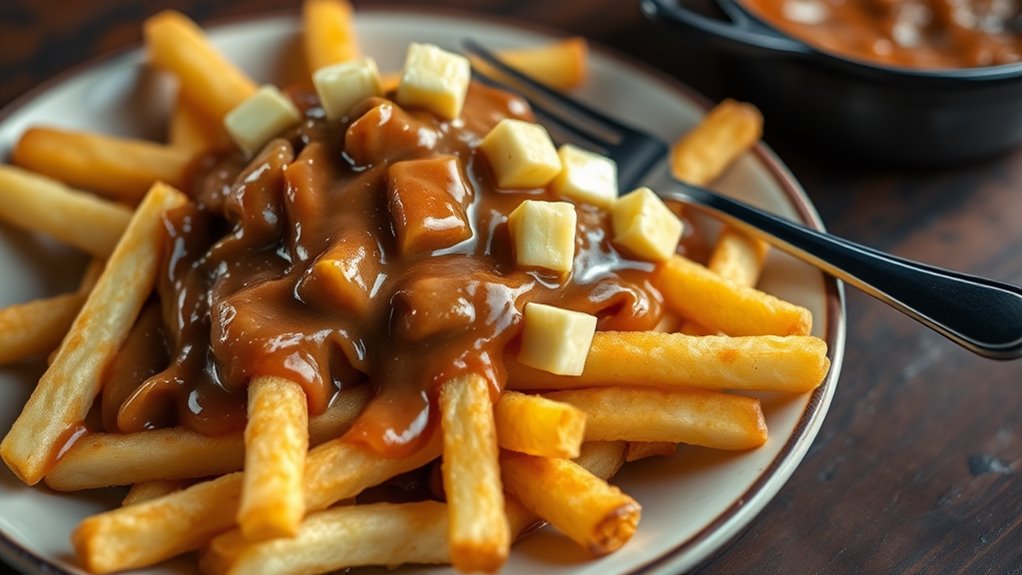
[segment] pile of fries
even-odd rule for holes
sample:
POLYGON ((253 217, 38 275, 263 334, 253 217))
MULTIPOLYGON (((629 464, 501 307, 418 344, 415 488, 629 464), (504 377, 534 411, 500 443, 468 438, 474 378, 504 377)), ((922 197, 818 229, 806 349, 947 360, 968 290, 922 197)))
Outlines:
MULTIPOLYGON (((596 332, 581 375, 558 375, 510 362, 506 389, 494 400, 483 377, 472 374, 445 382, 438 392, 439 426, 424 448, 406 458, 389 458, 341 437, 372 397, 366 386, 342 390, 324 414, 310 416, 302 386, 280 377, 256 377, 248 385, 248 418, 244 433, 208 437, 177 427, 122 434, 93 432, 84 423, 102 389, 103 373, 128 337, 153 289, 162 257, 162 214, 191 200, 176 188, 187 184, 187 166, 198 156, 232 146, 221 125, 223 117, 254 93, 258 87, 214 48, 195 24, 179 14, 166 11, 145 22, 146 46, 151 64, 175 76, 181 88, 166 144, 47 128, 31 128, 18 140, 9 166, 0 166, 0 221, 50 236, 95 257, 77 291, 0 309, 0 364, 51 353, 49 367, 0 446, 2 460, 23 482, 64 492, 130 485, 122 507, 85 519, 71 536, 80 563, 91 573, 107 573, 151 565, 196 550, 203 573, 318 573, 365 565, 452 564, 463 572, 496 571, 506 561, 512 541, 539 521, 547 522, 596 556, 615 551, 629 540, 640 522, 640 504, 607 482, 624 462, 674 453, 678 443, 730 450, 748 450, 764 444, 768 434, 759 400, 740 394, 751 390, 805 394, 822 383, 829 367, 825 342, 809 335, 812 319, 808 310, 754 289, 767 252, 765 245, 728 228, 719 235, 706 266, 677 255, 660 267, 662 292, 673 319, 652 332, 596 332), (438 461, 442 486, 435 501, 360 504, 355 498, 366 489, 438 461)), ((673 147, 672 160, 678 178, 708 185, 759 138, 762 120, 755 108, 727 100, 673 147)), ((305 55, 310 71, 359 56, 350 6, 341 0, 306 0, 303 11, 305 55)), ((586 43, 578 38, 503 54, 511 63, 558 89, 570 89, 585 80, 586 43)), ((393 89, 396 76, 384 75, 384 90, 393 89)))

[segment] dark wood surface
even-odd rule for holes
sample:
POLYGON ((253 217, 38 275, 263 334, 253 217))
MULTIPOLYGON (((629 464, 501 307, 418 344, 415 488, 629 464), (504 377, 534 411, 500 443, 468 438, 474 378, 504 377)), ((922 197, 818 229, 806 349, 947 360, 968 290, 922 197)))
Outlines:
MULTIPOLYGON (((794 476, 747 530, 700 567, 698 573, 1020 573, 1022 564, 1022 363, 998 363, 978 358, 855 290, 848 290, 848 347, 837 393, 820 435, 794 476)), ((1022 150, 964 167, 918 171, 879 170, 811 155, 804 145, 784 140, 783 126, 773 125, 767 115, 767 139, 803 183, 831 231, 899 255, 1022 284, 1022 150)), ((139 43, 141 19, 163 8, 179 8, 200 22, 268 11, 297 11, 297 3, 280 0, 180 0, 176 1, 108 0, 101 2, 2 0, 0 4, 0 105, 4 105, 46 79, 88 59, 139 43)), ((678 40, 643 19, 636 2, 450 1, 437 3, 471 12, 508 16, 585 36, 666 71, 716 99, 728 93, 711 55, 678 40)))

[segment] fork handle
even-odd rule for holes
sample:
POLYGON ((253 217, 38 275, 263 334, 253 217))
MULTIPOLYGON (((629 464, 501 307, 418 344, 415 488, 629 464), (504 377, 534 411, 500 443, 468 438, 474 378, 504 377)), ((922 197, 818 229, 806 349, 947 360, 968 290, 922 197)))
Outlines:
POLYGON ((669 186, 658 190, 662 198, 685 203, 694 208, 703 208, 720 219, 751 236, 759 238, 809 263, 883 301, 977 354, 995 359, 1013 359, 1022 356, 1022 287, 947 270, 894 256, 838 237, 811 229, 729 198, 675 181, 680 188, 669 186))

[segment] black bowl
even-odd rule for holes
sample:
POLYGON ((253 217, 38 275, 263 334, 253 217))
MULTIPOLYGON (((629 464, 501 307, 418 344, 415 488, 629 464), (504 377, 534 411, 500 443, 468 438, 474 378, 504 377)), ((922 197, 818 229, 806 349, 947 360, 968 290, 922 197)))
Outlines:
POLYGON ((679 0, 641 0, 642 11, 651 19, 683 30, 687 38, 708 44, 725 56, 726 73, 742 96, 762 108, 770 123, 816 146, 887 165, 908 166, 932 166, 978 159, 1007 150, 1022 141, 1022 62, 992 67, 930 70, 887 66, 826 53, 776 30, 733 0, 715 0, 727 19, 718 19, 694 10, 679 0))

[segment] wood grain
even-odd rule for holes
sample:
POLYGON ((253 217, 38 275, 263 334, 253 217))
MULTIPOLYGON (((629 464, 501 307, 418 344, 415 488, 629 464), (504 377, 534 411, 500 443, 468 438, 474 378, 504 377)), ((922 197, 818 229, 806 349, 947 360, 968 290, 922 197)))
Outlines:
MULTIPOLYGON (((1022 363, 993 363, 972 355, 860 293, 848 292, 849 333, 843 374, 828 418, 809 454, 784 488, 748 528, 696 571, 701 574, 757 573, 1019 573, 1022 558, 1022 410, 1022 363)), ((877 171, 864 166, 820 159, 795 142, 783 140, 784 130, 766 117, 767 137, 808 190, 832 231, 900 255, 1022 284, 1022 150, 960 168, 915 172, 877 171)), ((8 0, 0 4, 0 106, 81 61, 135 45, 140 39, 139 21, 164 8, 181 9, 201 23, 264 11, 297 11, 298 3, 287 0, 227 0, 215 3, 196 0, 108 0, 102 3, 8 0)), ((728 94, 711 54, 676 40, 642 18, 636 2, 592 1, 583 2, 448 0, 429 4, 513 18, 588 37, 672 74, 716 100, 728 94)), ((356 10, 379 4, 356 1, 356 10)))

